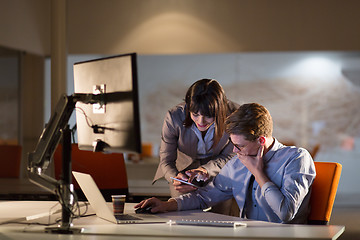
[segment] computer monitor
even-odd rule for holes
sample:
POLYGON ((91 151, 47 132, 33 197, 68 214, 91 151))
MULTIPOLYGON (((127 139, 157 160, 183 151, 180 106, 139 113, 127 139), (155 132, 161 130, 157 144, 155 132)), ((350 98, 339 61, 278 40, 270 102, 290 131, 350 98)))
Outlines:
POLYGON ((76 112, 77 134, 78 146, 80 150, 128 153, 141 153, 140 125, 138 91, 136 53, 125 54, 75 63, 73 67, 74 75, 74 84, 75 94, 97 94, 102 103, 92 104, 88 104, 78 101, 75 108, 76 112))

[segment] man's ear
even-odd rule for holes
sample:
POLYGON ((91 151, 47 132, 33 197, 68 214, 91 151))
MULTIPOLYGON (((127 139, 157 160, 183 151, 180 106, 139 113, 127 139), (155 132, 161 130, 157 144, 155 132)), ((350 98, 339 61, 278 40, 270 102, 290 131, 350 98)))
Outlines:
POLYGON ((265 145, 266 139, 264 136, 260 136, 262 137, 259 137, 259 141, 260 145, 264 146, 265 145))

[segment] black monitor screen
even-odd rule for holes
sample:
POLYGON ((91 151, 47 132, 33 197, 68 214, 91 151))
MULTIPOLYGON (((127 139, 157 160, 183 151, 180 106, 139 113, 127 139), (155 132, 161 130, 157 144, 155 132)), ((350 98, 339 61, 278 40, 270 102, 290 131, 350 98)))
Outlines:
POLYGON ((141 149, 139 110, 138 101, 137 70, 136 53, 127 54, 110 57, 75 63, 73 67, 74 69, 74 85, 75 93, 96 94, 102 99, 99 103, 93 104, 88 104, 80 102, 76 102, 76 114, 78 145, 81 150, 112 152, 135 152, 139 153, 141 149))

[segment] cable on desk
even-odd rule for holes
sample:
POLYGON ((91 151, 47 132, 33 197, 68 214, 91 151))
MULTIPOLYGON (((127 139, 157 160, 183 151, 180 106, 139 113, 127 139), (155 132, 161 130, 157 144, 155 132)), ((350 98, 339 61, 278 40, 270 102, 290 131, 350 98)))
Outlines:
POLYGON ((88 203, 86 202, 84 202, 86 208, 84 212, 82 213, 81 214, 81 209, 76 192, 72 191, 67 185, 67 190, 71 193, 70 198, 73 197, 73 204, 68 205, 65 200, 63 195, 59 187, 56 191, 56 194, 58 197, 59 202, 62 206, 62 208, 69 212, 71 214, 71 218, 78 218, 83 216, 87 213, 88 209, 88 203))
MULTIPOLYGON (((29 222, 29 219, 25 217, 8 221, 0 222, 0 225, 13 224, 34 225, 50 226, 53 225, 57 224, 62 221, 61 217, 57 218, 54 222, 51 222, 51 216, 53 216, 53 214, 59 213, 64 209, 53 210, 58 204, 62 204, 60 205, 67 211, 71 213, 71 218, 73 219, 83 217, 92 216, 96 214, 87 214, 89 204, 86 202, 84 202, 85 208, 86 206, 85 211, 81 212, 81 207, 77 196, 75 192, 71 191, 70 192, 74 200, 73 204, 69 206, 65 203, 63 193, 62 195, 58 188, 56 192, 58 198, 58 202, 50 208, 48 214, 47 213, 48 219, 47 223, 33 222, 29 222)), ((43 216, 38 216, 34 218, 34 219, 42 217, 45 217, 45 215, 43 216)))

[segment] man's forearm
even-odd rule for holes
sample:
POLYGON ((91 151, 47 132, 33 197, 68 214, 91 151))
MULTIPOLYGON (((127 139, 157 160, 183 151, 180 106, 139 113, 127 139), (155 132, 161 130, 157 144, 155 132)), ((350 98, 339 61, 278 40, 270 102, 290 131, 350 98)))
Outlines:
POLYGON ((256 180, 260 187, 262 187, 266 182, 270 182, 270 180, 264 172, 261 172, 256 175, 254 175, 256 180))

